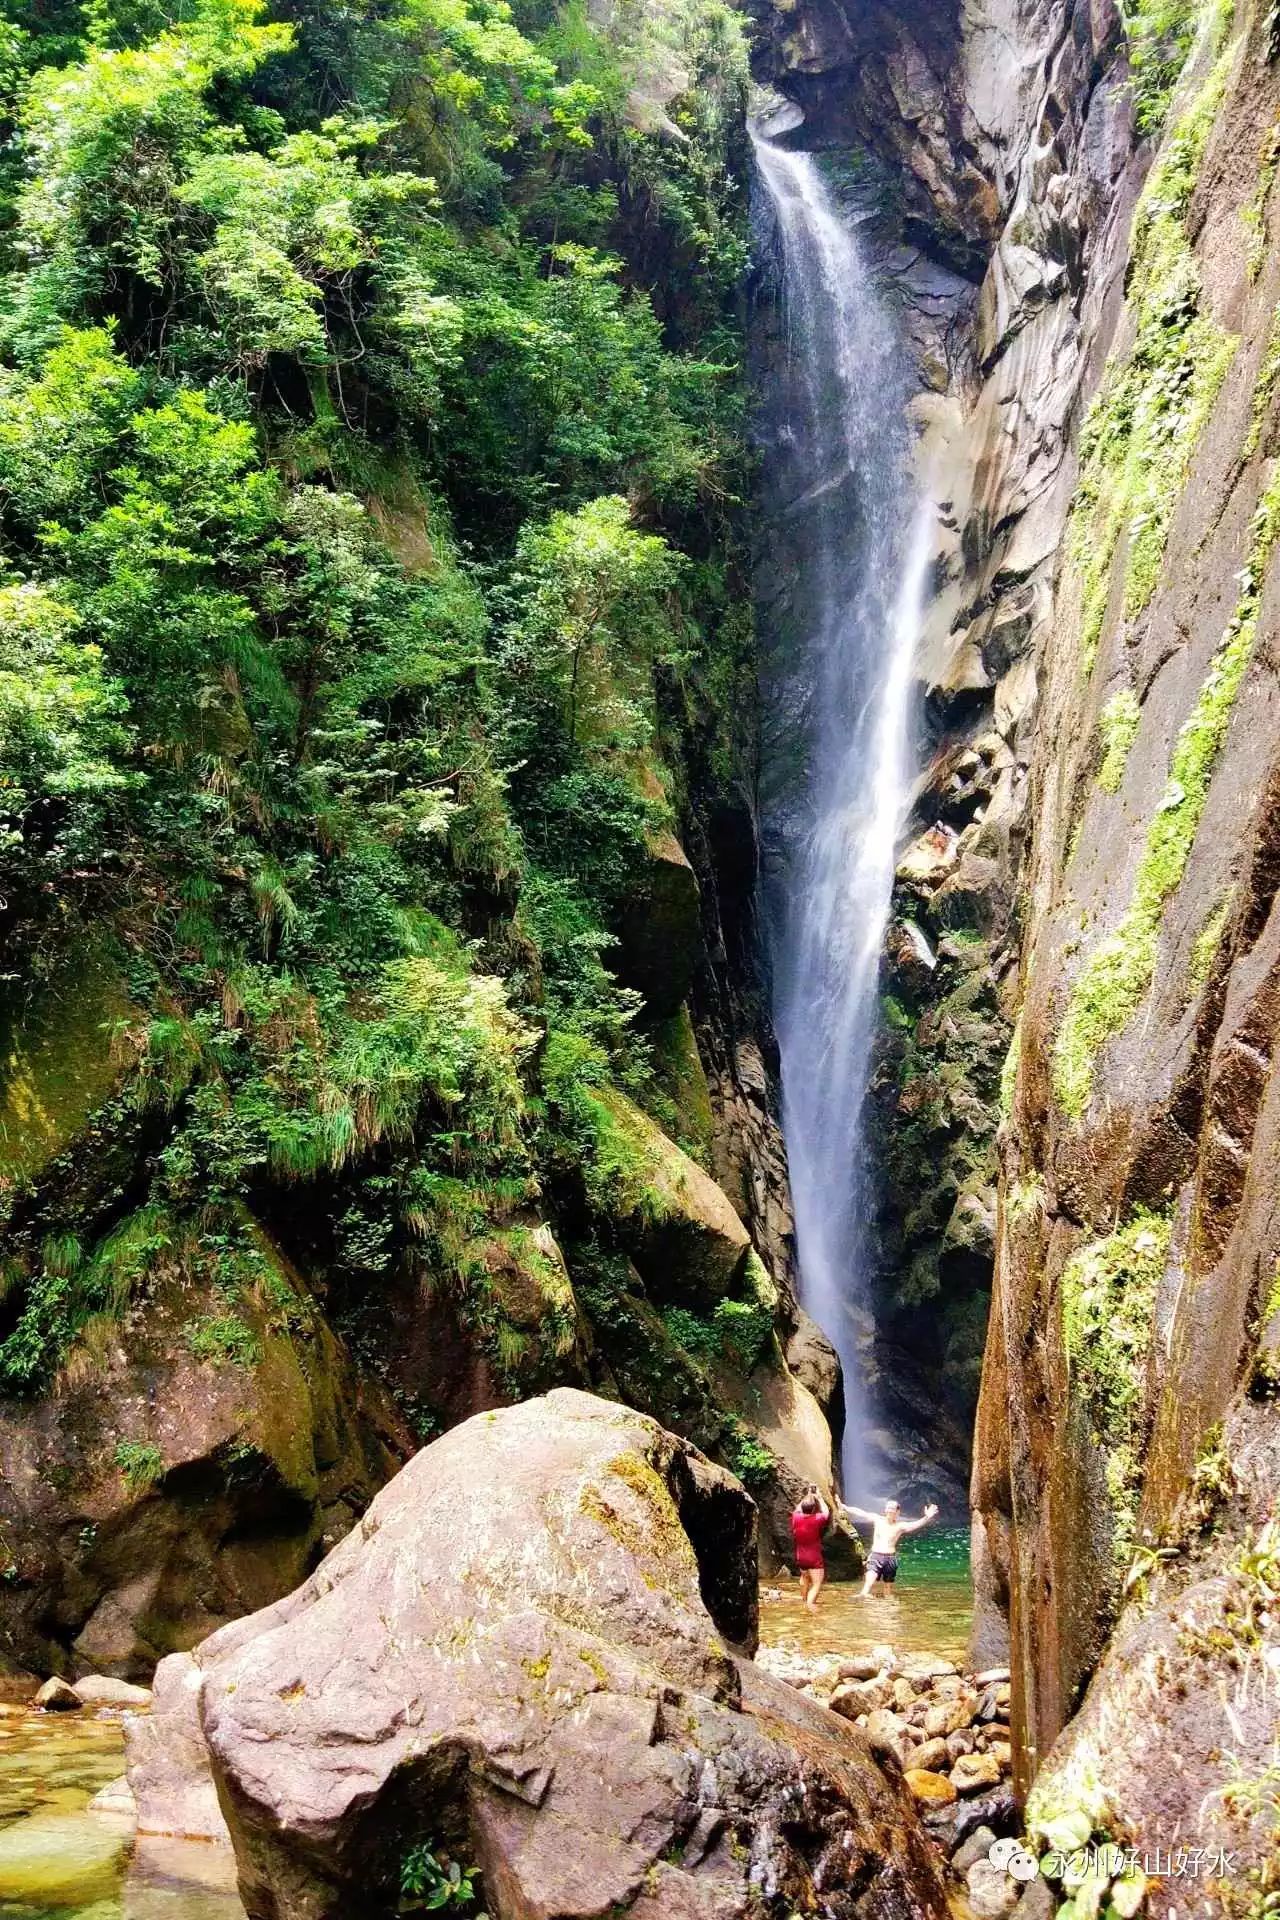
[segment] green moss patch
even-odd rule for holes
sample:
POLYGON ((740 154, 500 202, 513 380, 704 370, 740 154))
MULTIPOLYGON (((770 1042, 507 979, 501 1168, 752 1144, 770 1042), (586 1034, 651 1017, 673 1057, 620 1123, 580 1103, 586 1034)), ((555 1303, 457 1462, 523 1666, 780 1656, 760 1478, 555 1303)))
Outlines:
POLYGON ((1214 119, 1225 90, 1231 50, 1222 54, 1171 138, 1144 191, 1135 219, 1128 292, 1135 337, 1130 352, 1112 357, 1081 434, 1080 477, 1069 529, 1069 548, 1082 585, 1081 645, 1084 670, 1091 671, 1112 593, 1112 564, 1122 536, 1128 536, 1121 606, 1127 620, 1143 612, 1158 582, 1168 532, 1194 453, 1238 343, 1200 309, 1201 275, 1186 229, 1185 218, 1214 119))
POLYGON ((93 1114, 110 1096, 122 1079, 128 1051, 112 1048, 112 1029, 128 1015, 128 997, 121 971, 108 944, 98 942, 73 961, 35 998, 20 1005, 15 994, 0 1017, 0 1194, 33 1179, 71 1143, 93 1114))
POLYGON ((1055 1094, 1064 1112, 1074 1120, 1082 1116, 1091 1097, 1095 1062, 1102 1044, 1125 1026, 1147 994, 1153 977, 1164 906, 1184 875, 1237 696, 1255 645, 1260 602, 1268 564, 1280 529, 1280 473, 1265 491, 1252 523, 1249 561, 1241 576, 1241 596, 1191 714, 1178 735, 1162 800, 1147 832, 1131 904, 1114 932, 1092 950, 1077 976, 1055 1044, 1053 1073, 1055 1094))
POLYGON ((1107 1487, 1114 1512, 1116 1559, 1128 1561, 1141 1476, 1139 1448, 1147 1357, 1151 1339, 1157 1289, 1166 1265, 1171 1234, 1171 1216, 1140 1209, 1111 1235, 1082 1247, 1068 1260, 1060 1284, 1062 1327, 1072 1398, 1105 1454, 1107 1487))
POLYGON ((1135 695, 1129 689, 1122 689, 1105 705, 1099 718, 1099 731, 1103 750, 1097 778, 1099 787, 1108 794, 1115 794, 1120 788, 1129 752, 1137 733, 1140 722, 1140 707, 1135 695))

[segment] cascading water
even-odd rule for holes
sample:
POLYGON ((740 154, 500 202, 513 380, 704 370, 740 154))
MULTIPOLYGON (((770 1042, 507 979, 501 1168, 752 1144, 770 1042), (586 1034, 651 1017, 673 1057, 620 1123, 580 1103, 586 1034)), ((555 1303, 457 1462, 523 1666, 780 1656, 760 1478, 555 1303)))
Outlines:
POLYGON ((781 1056, 783 1124, 790 1169, 802 1300, 841 1354, 845 1380, 844 1486, 853 1496, 877 1494, 875 1424, 861 1356, 867 1317, 869 1191, 863 1115, 877 1011, 877 976, 912 768, 912 672, 934 520, 913 479, 907 405, 912 383, 901 337, 870 273, 851 222, 842 218, 812 156, 753 137, 759 182, 781 330, 774 341, 760 414, 764 535, 757 564, 757 600, 763 639, 762 913, 770 970, 773 1019, 781 1056))

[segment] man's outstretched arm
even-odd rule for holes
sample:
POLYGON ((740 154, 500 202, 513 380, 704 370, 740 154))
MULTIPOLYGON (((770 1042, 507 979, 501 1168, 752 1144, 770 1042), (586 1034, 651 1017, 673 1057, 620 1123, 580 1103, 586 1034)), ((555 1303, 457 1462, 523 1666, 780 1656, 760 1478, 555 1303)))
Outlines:
POLYGON ((873 1523, 882 1516, 874 1512, 862 1509, 842 1501, 838 1503, 842 1511, 854 1518, 873 1523))
POLYGON ((929 1524, 937 1515, 939 1509, 936 1505, 932 1504, 926 1507, 922 1515, 917 1519, 899 1523, 899 1531, 904 1533, 917 1531, 929 1524))

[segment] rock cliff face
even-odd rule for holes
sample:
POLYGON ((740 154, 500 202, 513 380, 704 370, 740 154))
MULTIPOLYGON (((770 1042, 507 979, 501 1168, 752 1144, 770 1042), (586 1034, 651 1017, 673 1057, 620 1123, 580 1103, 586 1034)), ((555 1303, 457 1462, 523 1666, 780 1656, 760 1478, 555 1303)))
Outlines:
POLYGON ((1011 1634, 1023 1781, 1045 1768, 1032 1810, 1038 1829, 1166 1842, 1178 1825, 1243 1848, 1241 1871, 1269 1886, 1271 1678, 1227 1708, 1226 1672, 1274 1673, 1274 1330, 1280 1225, 1275 1208, 1276 589, 1268 571, 1279 520, 1273 471, 1280 267, 1272 201, 1280 95, 1271 22, 1250 7, 1113 10, 1108 4, 968 5, 952 16, 901 5, 846 13, 816 0, 765 19, 761 73, 798 105, 785 138, 872 155, 885 275, 896 276, 920 344, 922 458, 941 505, 936 591, 923 653, 924 710, 932 751, 886 964, 891 1004, 880 1089, 889 1167, 921 1115, 949 1185, 897 1221, 913 1312, 927 1321, 996 1266, 973 1471, 981 1640, 992 1651, 1011 1634))

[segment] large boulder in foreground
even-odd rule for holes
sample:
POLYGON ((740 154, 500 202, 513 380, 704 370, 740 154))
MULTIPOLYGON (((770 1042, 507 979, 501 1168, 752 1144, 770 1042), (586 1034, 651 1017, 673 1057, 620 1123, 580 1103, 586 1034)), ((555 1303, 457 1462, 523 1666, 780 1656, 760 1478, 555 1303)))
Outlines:
POLYGON ((216 1634, 197 1650, 200 1717, 237 1856, 241 1894, 252 1920, 375 1920, 396 1910, 400 1861, 422 1842, 482 1868, 484 1905, 495 1920, 589 1920, 628 1913, 638 1920, 733 1920, 801 1911, 832 1916, 942 1916, 944 1899, 905 1792, 881 1773, 859 1733, 730 1653, 753 1646, 756 1626, 755 1509, 737 1482, 646 1416, 565 1388, 536 1401, 474 1418, 425 1449, 378 1496, 357 1528, 291 1597, 216 1634))

